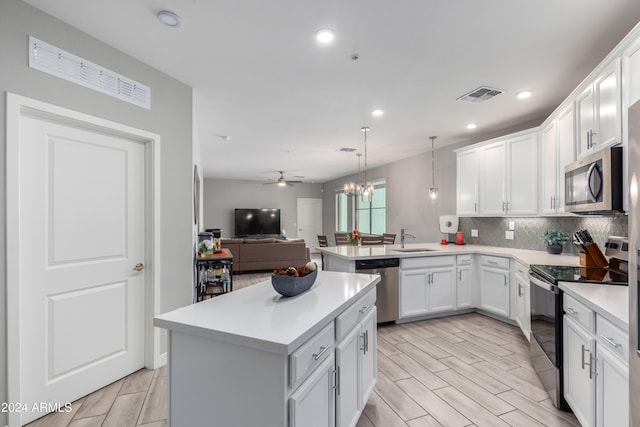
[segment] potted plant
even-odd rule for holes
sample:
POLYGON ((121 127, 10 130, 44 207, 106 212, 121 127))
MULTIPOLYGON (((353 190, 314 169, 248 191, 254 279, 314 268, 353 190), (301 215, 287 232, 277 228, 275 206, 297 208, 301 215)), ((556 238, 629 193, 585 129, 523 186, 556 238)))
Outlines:
POLYGON ((354 229, 352 232, 347 235, 347 240, 354 246, 356 246, 360 244, 361 237, 362 237, 361 233, 358 229, 354 229))
POLYGON ((569 235, 563 231, 555 230, 548 230, 543 233, 542 239, 547 246, 547 252, 551 254, 561 254, 563 250, 563 245, 571 240, 569 235))

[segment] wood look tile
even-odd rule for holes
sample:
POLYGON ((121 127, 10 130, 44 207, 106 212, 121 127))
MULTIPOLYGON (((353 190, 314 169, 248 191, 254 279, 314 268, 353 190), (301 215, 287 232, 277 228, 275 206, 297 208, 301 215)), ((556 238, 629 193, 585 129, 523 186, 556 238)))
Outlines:
POLYGON ((426 387, 432 390, 449 385, 434 373, 419 363, 407 354, 398 354, 400 355, 391 356, 390 360, 407 372, 414 378, 421 382, 426 387))
POLYGON ((167 425, 167 424, 166 420, 162 420, 160 421, 156 421, 151 423, 145 424, 138 424, 138 427, 166 427, 167 425))
POLYGON ((139 423, 143 424, 166 419, 167 415, 167 396, 166 377, 161 377, 157 378, 154 378, 151 385, 150 390, 144 401, 140 414, 139 423), (165 386, 157 386, 157 384, 163 384, 164 382, 165 386))
POLYGON ((406 427, 407 425, 398 415, 379 395, 377 391, 374 391, 371 395, 366 405, 363 412, 375 427, 406 427))
MULTIPOLYGON (((378 370, 386 375, 390 380, 394 381, 411 377, 411 374, 407 372, 403 369, 397 364, 389 357, 381 353, 377 355, 378 366, 378 370)), ((396 357, 399 355, 391 356, 392 357, 396 357)))
POLYGON ((132 393, 118 396, 115 400, 112 408, 108 413, 103 423, 103 427, 135 427, 137 423, 140 412, 146 396, 148 392, 132 393))
POLYGON ((443 359, 442 360, 445 364, 470 380, 494 394, 500 393, 509 390, 510 388, 501 382, 490 376, 480 371, 472 365, 470 365, 458 360, 454 357, 443 359))
POLYGON ((539 401, 548 398, 548 394, 539 381, 530 382, 498 368, 486 362, 481 362, 473 366, 513 389, 518 391, 533 400, 539 401))
POLYGON ((394 325, 387 326, 382 326, 377 329, 378 337, 382 337, 386 341, 393 345, 398 344, 404 342, 404 340, 401 335, 397 333, 397 327, 394 325))
POLYGON ((479 404, 462 393, 453 387, 447 387, 434 391, 434 392, 477 426, 490 427, 509 427, 509 425, 479 404))
POLYGON ((78 410, 74 417, 74 419, 84 418, 99 415, 107 414, 116 398, 125 380, 121 379, 87 396, 83 402, 82 406, 78 410))
POLYGON ((407 422, 407 423, 409 427, 442 427, 442 424, 438 423, 432 416, 428 415, 427 416, 414 419, 407 422))
POLYGON ((513 427, 544 427, 544 425, 539 423, 534 419, 519 410, 515 410, 502 415, 499 417, 513 427))
POLYGON ((479 357, 485 361, 487 361, 495 365, 504 370, 508 370, 518 368, 520 365, 509 360, 504 357, 508 355, 502 356, 498 356, 481 345, 475 343, 469 342, 458 343, 458 346, 479 357))
POLYGON ((364 413, 365 412, 363 412, 360 417, 357 423, 356 422, 356 427, 375 427, 374 425, 364 413))
POLYGON ((515 408, 503 400, 473 382, 453 369, 439 372, 437 375, 449 384, 457 389, 481 405, 495 415, 500 415, 514 410, 515 408))
POLYGON ((417 347, 412 344, 408 343, 403 343, 396 346, 397 349, 410 356, 431 371, 434 372, 447 369, 447 366, 442 363, 438 360, 427 354, 423 351, 417 347))
POLYGON ((504 345, 510 342, 504 338, 504 334, 500 337, 491 333, 490 330, 476 329, 470 329, 472 330, 464 331, 479 338, 479 339, 483 339, 490 343, 500 346, 504 345))
POLYGON ((154 370, 142 369, 126 377, 122 387, 119 393, 120 395, 139 392, 148 390, 152 380, 154 376, 154 370))
POLYGON ((456 334, 453 334, 428 323, 426 323, 421 327, 429 332, 435 335, 443 338, 448 341, 452 343, 458 343, 464 341, 464 339, 460 337, 456 334))
POLYGON ((403 337, 407 338, 407 342, 413 345, 421 350, 435 359, 438 359, 446 357, 450 357, 452 354, 448 352, 437 346, 432 345, 430 341, 433 338, 427 338, 425 339, 414 334, 408 334, 403 337))
POLYGON ((101 427, 107 415, 98 416, 73 420, 68 424, 68 427, 101 427))
POLYGON ((154 378, 161 377, 166 377, 167 375, 167 365, 165 365, 159 368, 154 371, 154 378))
POLYGON ((442 399, 434 392, 427 388, 415 379, 411 379, 401 380, 397 382, 398 386, 408 395, 412 397, 417 403, 443 426, 452 427, 457 427, 468 426, 471 422, 456 410, 446 401, 442 399))
POLYGON ((573 422, 559 415, 559 411, 554 409, 552 410, 548 410, 537 402, 531 400, 514 390, 511 390, 497 395, 524 413, 533 418, 547 427, 561 427, 574 426, 578 427, 580 425, 577 421, 573 422))
POLYGON ((456 335, 466 341, 470 344, 472 344, 478 348, 482 349, 483 353, 490 352, 497 356, 502 356, 507 355, 512 353, 503 347, 488 342, 484 339, 467 332, 463 332, 456 335))
POLYGON ((381 398, 385 400, 390 407, 397 413, 400 418, 404 421, 423 416, 427 414, 420 405, 419 405, 408 395, 406 394, 396 385, 403 381, 418 381, 413 379, 401 380, 395 383, 388 379, 384 374, 379 373, 376 388, 381 398))
POLYGON ((399 350, 393 345, 389 343, 383 339, 380 339, 380 337, 378 337, 377 342, 377 346, 378 352, 383 354, 387 356, 389 356, 402 353, 401 352, 400 350, 399 350))
POLYGON ((460 347, 459 345, 450 343, 450 342, 440 337, 434 337, 427 340, 430 344, 441 348, 462 361, 469 364, 472 364, 484 360, 467 351, 460 347))

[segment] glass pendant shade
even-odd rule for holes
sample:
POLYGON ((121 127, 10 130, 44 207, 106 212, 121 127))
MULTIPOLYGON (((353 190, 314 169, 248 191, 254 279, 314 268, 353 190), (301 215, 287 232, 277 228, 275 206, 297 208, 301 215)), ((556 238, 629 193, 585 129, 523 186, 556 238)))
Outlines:
POLYGON ((435 187, 431 187, 429 190, 429 196, 431 203, 436 204, 438 199, 438 195, 439 189, 435 187))
POLYGON ((429 190, 429 197, 432 204, 436 204, 438 200, 438 195, 439 189, 435 185, 435 170, 434 147, 434 142, 437 137, 435 136, 430 136, 429 138, 431 141, 432 148, 431 152, 432 172, 432 185, 429 190))

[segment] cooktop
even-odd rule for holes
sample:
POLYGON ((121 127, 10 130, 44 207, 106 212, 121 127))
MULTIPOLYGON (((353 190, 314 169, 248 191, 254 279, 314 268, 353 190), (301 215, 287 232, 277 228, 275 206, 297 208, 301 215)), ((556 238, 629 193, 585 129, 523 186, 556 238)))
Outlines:
POLYGON ((540 265, 531 265, 530 270, 549 282, 557 284, 559 282, 580 282, 628 286, 628 276, 626 272, 605 267, 592 267, 582 266, 578 267, 566 266, 540 265))

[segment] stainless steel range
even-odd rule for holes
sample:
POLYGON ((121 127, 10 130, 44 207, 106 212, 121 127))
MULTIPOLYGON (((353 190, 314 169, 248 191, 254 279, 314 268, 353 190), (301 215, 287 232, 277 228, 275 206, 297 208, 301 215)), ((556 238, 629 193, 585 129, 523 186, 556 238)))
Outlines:
POLYGON ((563 374, 562 323, 563 311, 562 292, 559 288, 559 282, 575 282, 594 283, 608 285, 628 285, 628 241, 624 238, 611 236, 605 245, 606 249, 605 254, 609 259, 609 267, 579 267, 544 265, 531 265, 529 273, 530 285, 531 333, 530 355, 532 364, 555 406, 568 411, 569 407, 563 397, 563 374))

